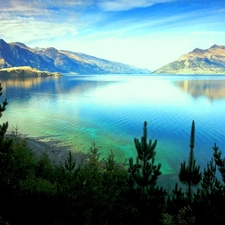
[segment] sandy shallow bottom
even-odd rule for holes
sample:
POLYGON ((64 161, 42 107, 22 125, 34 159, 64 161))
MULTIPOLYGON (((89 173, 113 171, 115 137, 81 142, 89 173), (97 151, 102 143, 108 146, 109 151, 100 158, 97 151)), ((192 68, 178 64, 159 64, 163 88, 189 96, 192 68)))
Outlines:
MULTIPOLYGON (((69 153, 69 151, 71 151, 73 156, 76 160, 77 164, 76 165, 82 164, 85 160, 87 156, 87 154, 80 152, 75 152, 71 150, 71 146, 63 146, 61 142, 48 137, 41 137, 35 138, 29 137, 24 137, 19 140, 25 141, 27 147, 34 153, 37 158, 40 158, 43 153, 44 155, 44 153, 48 155, 52 162, 58 165, 64 165, 64 163, 69 153)), ((178 182, 177 178, 177 174, 165 174, 167 175, 160 176, 158 182, 159 186, 162 186, 167 188, 168 190, 178 182)), ((8 137, 11 135, 7 135, 8 137)))
MULTIPOLYGON (((60 141, 52 140, 47 137, 32 138, 30 137, 20 137, 20 139, 24 141, 27 147, 34 153, 37 158, 40 158, 43 154, 47 154, 53 163, 60 164, 64 164, 65 161, 70 151, 72 152, 72 154, 78 164, 82 162, 84 159, 86 155, 84 153, 71 151, 70 146, 63 146, 60 141)), ((11 135, 7 135, 7 137, 11 138, 12 137, 11 135)))

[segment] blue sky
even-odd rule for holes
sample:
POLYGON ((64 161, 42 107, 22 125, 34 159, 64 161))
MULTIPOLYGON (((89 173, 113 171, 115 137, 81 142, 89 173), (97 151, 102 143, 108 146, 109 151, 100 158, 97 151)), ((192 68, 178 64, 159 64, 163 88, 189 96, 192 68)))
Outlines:
POLYGON ((21 42, 31 47, 54 47, 58 49, 80 52, 101 58, 124 63, 153 70, 157 69, 166 64, 178 59, 182 54, 190 52, 196 47, 206 49, 214 44, 225 45, 225 0, 0 0, 0 37, 7 42, 21 42))

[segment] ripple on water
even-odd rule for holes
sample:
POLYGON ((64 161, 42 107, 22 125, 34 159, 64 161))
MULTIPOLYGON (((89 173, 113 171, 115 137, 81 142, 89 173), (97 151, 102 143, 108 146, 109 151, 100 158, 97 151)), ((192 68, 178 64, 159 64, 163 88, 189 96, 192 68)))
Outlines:
MULTIPOLYGON (((191 124, 193 119, 196 123, 195 155, 199 164, 203 168, 212 156, 212 146, 216 142, 220 148, 225 150, 225 122, 224 118, 225 104, 224 98, 214 99, 208 99, 203 93, 197 97, 189 90, 193 83, 187 84, 182 88, 174 83, 174 79, 167 78, 165 79, 156 77, 134 78, 130 79, 121 77, 114 77, 111 79, 97 76, 89 77, 80 77, 72 76, 68 78, 66 76, 60 79, 60 84, 56 79, 38 83, 38 89, 35 83, 28 89, 24 88, 20 88, 19 97, 17 88, 6 86, 6 89, 10 89, 8 98, 10 103, 7 107, 6 111, 1 119, 3 122, 8 120, 11 127, 17 125, 23 133, 35 137, 47 135, 62 141, 62 144, 70 145, 74 151, 87 151, 92 141, 96 140, 98 145, 102 146, 103 155, 105 158, 111 149, 118 161, 123 161, 128 158, 137 156, 133 141, 134 137, 141 138, 143 130, 143 123, 146 119, 148 123, 148 134, 149 139, 157 139, 158 143, 156 149, 156 163, 162 163, 162 168, 163 174, 172 174, 178 171, 182 161, 188 159, 191 124)), ((176 79, 183 81, 184 78, 176 77, 176 79)))

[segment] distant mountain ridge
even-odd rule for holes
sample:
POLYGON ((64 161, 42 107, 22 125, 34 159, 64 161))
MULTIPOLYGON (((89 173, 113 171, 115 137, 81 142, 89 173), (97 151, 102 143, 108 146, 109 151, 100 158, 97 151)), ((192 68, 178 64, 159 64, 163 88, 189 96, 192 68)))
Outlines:
POLYGON ((214 45, 209 48, 210 49, 205 49, 205 50, 197 48, 187 54, 182 55, 178 60, 170 63, 153 72, 153 73, 158 74, 225 74, 225 46, 221 45, 214 45))
POLYGON ((147 74, 152 73, 148 70, 139 68, 118 62, 114 62, 81 53, 74 52, 62 50, 58 50, 52 47, 46 48, 31 48, 20 42, 7 43, 2 39, 0 39, 0 69, 7 68, 24 66, 28 66, 43 71, 69 73, 71 72, 81 74, 147 74))

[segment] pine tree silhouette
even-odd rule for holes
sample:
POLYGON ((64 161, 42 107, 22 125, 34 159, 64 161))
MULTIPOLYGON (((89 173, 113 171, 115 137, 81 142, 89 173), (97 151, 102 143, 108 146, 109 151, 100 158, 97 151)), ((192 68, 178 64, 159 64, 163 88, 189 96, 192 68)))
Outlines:
POLYGON ((191 128, 190 145, 190 149, 188 162, 187 165, 185 161, 182 163, 181 164, 179 175, 179 180, 183 183, 187 185, 188 185, 188 190, 187 194, 188 198, 188 202, 190 202, 192 197, 192 187, 197 185, 199 184, 201 180, 202 174, 200 171, 200 166, 196 166, 196 161, 194 157, 194 153, 195 135, 195 123, 193 119, 191 128))
POLYGON ((214 192, 219 191, 217 190, 222 190, 222 186, 219 180, 216 176, 216 171, 217 167, 216 164, 212 158, 211 160, 208 164, 207 162, 207 168, 204 169, 201 185, 204 192, 207 196, 214 194, 214 192))
MULTIPOLYGON (((0 124, 0 154, 6 153, 8 150, 11 144, 11 139, 10 141, 8 140, 6 141, 4 137, 5 137, 5 134, 8 128, 8 122, 4 122, 6 123, 0 124)), ((6 106, 8 103, 6 98, 2 103, 1 105, 0 103, 0 119, 2 116, 2 111, 3 113, 6 109, 6 106)), ((0 82, 0 97, 2 94, 2 87, 0 82)))
POLYGON ((134 138, 134 141, 137 152, 137 157, 135 165, 132 158, 129 159, 129 172, 131 176, 131 178, 137 186, 137 187, 141 188, 143 193, 147 191, 149 189, 154 188, 157 182, 158 176, 162 174, 161 173, 160 168, 161 168, 161 164, 155 165, 155 153, 156 155, 155 149, 157 144, 157 140, 156 139, 153 143, 151 139, 148 142, 147 131, 147 123, 145 120, 143 130, 143 135, 140 141, 138 138, 134 138))
POLYGON ((225 184, 225 158, 222 158, 222 153, 220 150, 219 152, 219 148, 216 144, 215 142, 213 149, 214 151, 213 155, 215 162, 218 167, 219 172, 220 171, 222 178, 222 179, 225 184))

